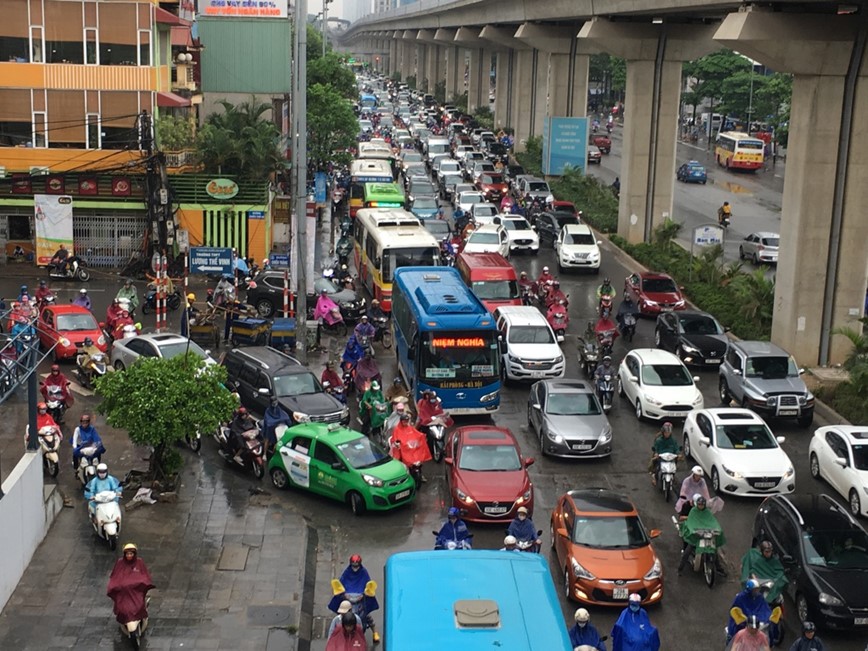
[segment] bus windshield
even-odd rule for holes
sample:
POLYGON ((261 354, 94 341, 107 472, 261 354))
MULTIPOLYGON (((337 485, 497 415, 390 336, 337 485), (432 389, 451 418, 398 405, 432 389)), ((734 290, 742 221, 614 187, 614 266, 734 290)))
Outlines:
POLYGON ((453 379, 457 380, 486 379, 496 378, 498 350, 496 331, 482 331, 471 336, 464 332, 455 332, 444 331, 422 333, 423 339, 421 349, 420 372, 425 379, 453 379))
POLYGON ((515 280, 497 280, 495 281, 474 281, 472 284, 473 293, 481 300, 507 300, 519 298, 517 283, 515 280))
POLYGON ((382 259, 381 270, 382 281, 391 283, 394 271, 400 267, 411 266, 431 266, 439 264, 439 250, 435 247, 415 247, 411 248, 389 249, 384 252, 382 259))

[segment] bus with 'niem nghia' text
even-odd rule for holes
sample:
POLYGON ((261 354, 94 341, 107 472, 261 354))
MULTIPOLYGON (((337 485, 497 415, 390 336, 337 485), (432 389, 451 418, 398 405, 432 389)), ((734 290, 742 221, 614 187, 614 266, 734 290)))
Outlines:
POLYGON ((754 171, 762 167, 764 160, 764 151, 765 143, 760 139, 741 132, 724 132, 717 135, 715 154, 718 165, 728 168, 744 169, 754 171))
POLYGON ((498 347, 498 334, 493 317, 465 283, 457 270, 451 267, 407 267, 395 270, 392 287, 392 316, 395 346, 399 370, 417 400, 425 390, 435 390, 444 407, 454 414, 488 414, 497 410, 500 402, 500 357, 498 347))

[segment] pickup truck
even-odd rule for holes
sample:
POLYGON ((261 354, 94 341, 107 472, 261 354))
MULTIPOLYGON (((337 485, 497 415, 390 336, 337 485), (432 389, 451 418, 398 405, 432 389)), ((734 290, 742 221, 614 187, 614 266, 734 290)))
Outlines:
POLYGON ((606 135, 592 135, 591 138, 590 144, 595 145, 599 148, 601 152, 605 154, 609 154, 611 149, 611 139, 606 135))

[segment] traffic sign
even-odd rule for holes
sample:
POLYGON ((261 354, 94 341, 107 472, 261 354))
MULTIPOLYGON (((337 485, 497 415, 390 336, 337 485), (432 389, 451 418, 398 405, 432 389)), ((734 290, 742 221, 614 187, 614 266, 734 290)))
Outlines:
POLYGON ((289 267, 289 254, 273 253, 269 254, 269 263, 272 268, 277 269, 285 269, 289 267))
POLYGON ((315 176, 315 202, 318 204, 325 204, 327 197, 327 175, 323 172, 317 172, 315 176))
POLYGON ((191 247, 190 252, 189 263, 190 273, 210 273, 233 274, 233 256, 231 248, 206 247, 191 247))
POLYGON ((693 243, 698 246, 709 246, 723 243, 724 235, 723 230, 720 226, 710 225, 701 225, 693 228, 693 243))

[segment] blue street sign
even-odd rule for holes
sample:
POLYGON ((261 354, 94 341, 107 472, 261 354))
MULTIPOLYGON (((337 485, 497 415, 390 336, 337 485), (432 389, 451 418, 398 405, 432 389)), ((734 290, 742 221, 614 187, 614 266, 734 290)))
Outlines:
POLYGON ((586 117, 547 117, 544 122, 543 129, 543 149, 542 172, 547 175, 562 175, 567 166, 578 168, 583 174, 586 167, 587 146, 588 140, 587 133, 588 121, 586 117))
POLYGON ((205 247, 191 247, 190 251, 189 264, 190 273, 219 273, 231 275, 233 272, 232 267, 233 257, 231 248, 205 247))
POLYGON ((317 172, 315 176, 315 202, 321 204, 326 202, 327 196, 327 175, 323 172, 317 172))
POLYGON ((271 267, 275 269, 284 269, 289 268, 289 254, 273 253, 269 254, 269 262, 271 267))
POLYGON ((265 219, 265 212, 257 210, 251 210, 247 212, 248 219, 253 220, 261 220, 265 219))

